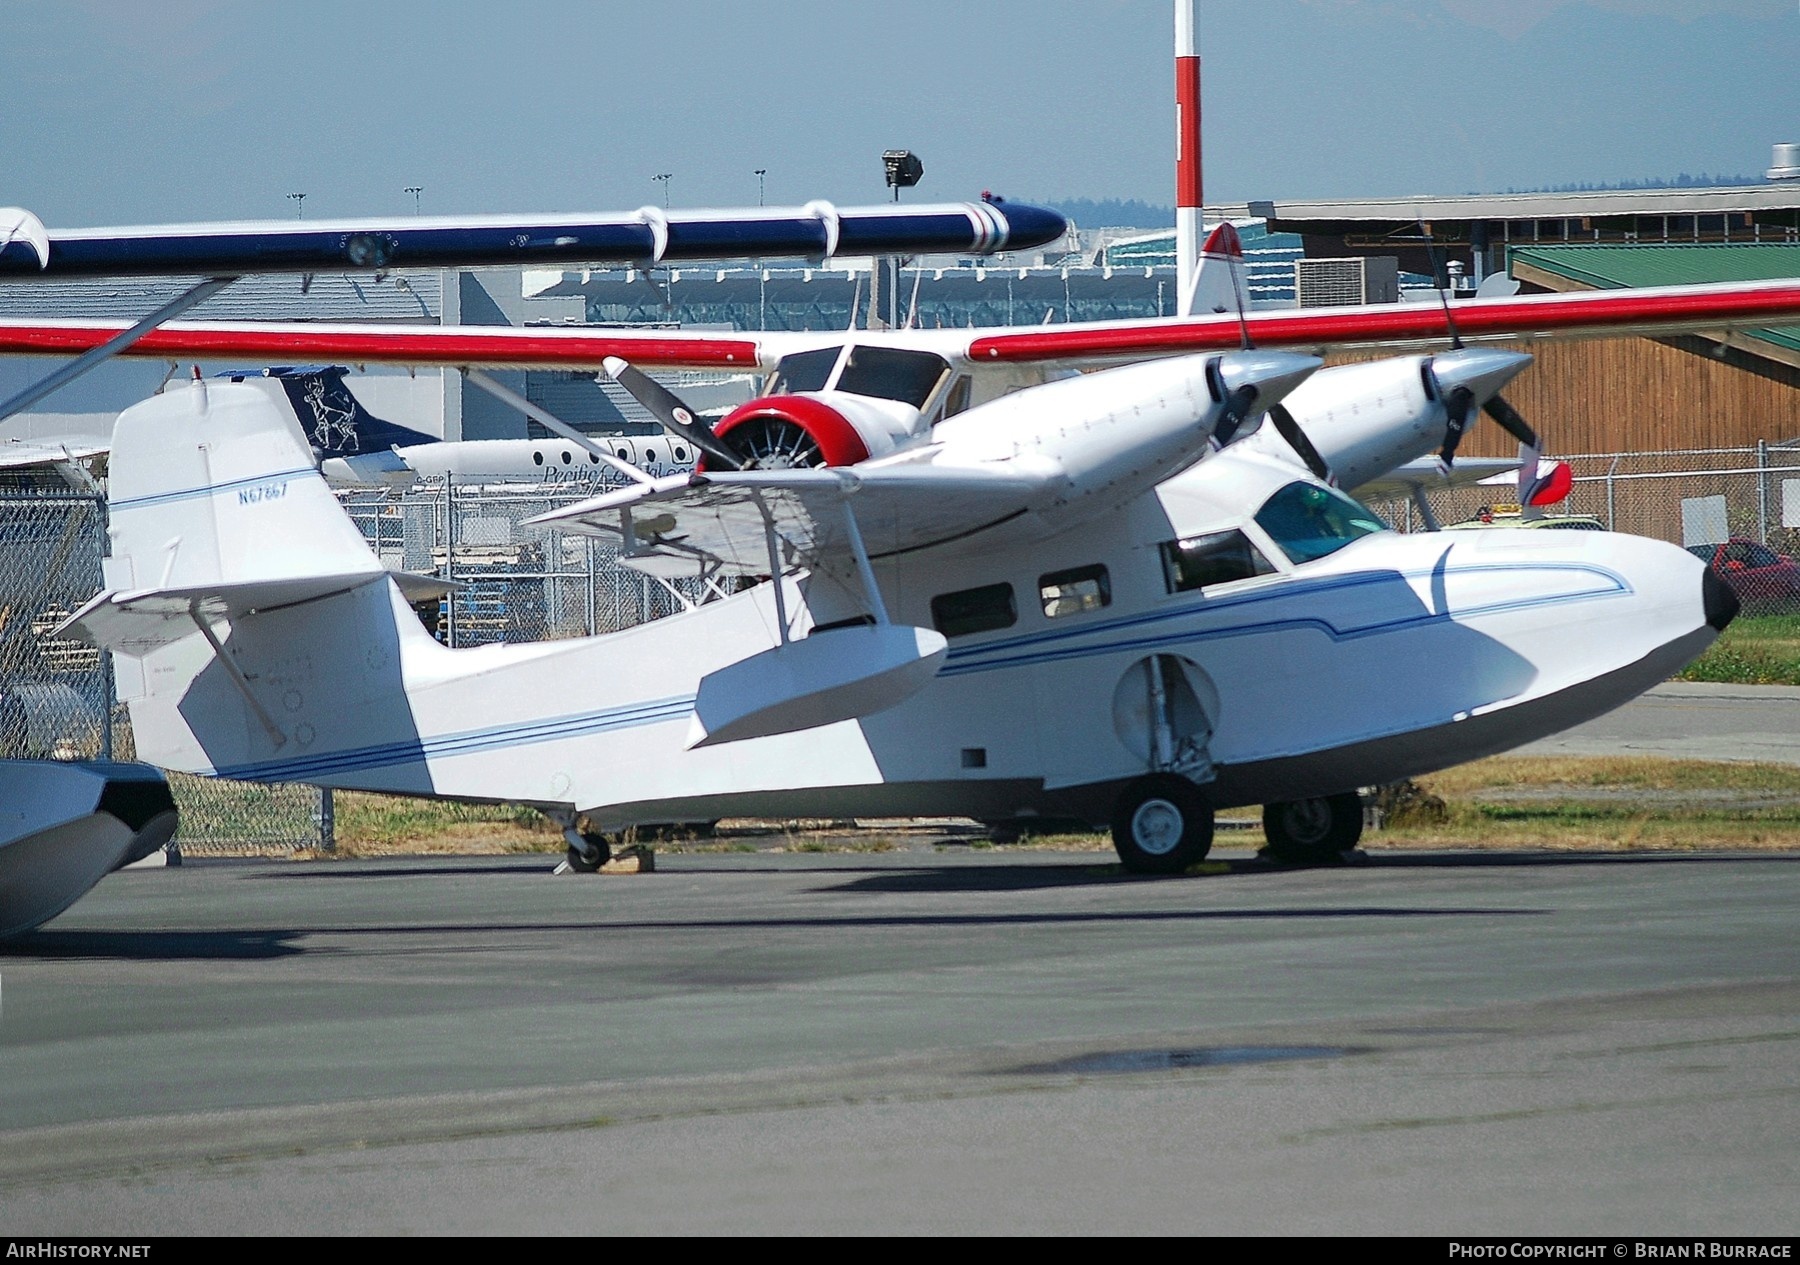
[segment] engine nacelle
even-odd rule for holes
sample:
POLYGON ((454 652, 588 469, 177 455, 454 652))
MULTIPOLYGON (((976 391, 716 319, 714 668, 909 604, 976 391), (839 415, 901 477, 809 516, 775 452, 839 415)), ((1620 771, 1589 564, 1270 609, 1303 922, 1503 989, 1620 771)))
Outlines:
MULTIPOLYGON (((713 427, 718 439, 745 457, 755 469, 785 469, 851 465, 895 451, 919 438, 926 431, 921 412, 907 404, 836 391, 771 395, 755 398, 733 410, 713 427)), ((717 464, 704 457, 696 469, 705 470, 717 464)))

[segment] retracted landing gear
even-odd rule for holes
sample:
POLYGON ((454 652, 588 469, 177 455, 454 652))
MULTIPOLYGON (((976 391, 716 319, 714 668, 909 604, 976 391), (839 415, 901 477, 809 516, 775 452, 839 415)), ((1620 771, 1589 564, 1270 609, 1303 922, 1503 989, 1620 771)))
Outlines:
POLYGON ((1203 859, 1210 849, 1214 831, 1214 814, 1210 803, 1190 779, 1174 773, 1152 773, 1129 782, 1116 802, 1112 819, 1112 836, 1123 866, 1134 873, 1157 874, 1180 873, 1203 859))
POLYGON ((1270 804, 1264 808, 1264 827, 1267 840, 1265 856, 1286 864, 1305 865, 1341 864, 1345 854, 1357 846, 1363 827, 1363 811, 1360 797, 1353 792, 1270 804))

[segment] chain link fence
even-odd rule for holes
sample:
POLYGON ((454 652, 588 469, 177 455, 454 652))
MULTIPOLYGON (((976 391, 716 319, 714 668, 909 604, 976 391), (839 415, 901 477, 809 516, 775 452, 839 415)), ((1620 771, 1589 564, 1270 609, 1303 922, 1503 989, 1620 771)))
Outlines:
MULTIPOLYGON (((1565 457, 1576 479, 1568 500, 1545 511, 1545 527, 1591 526, 1661 539, 1685 546, 1714 565, 1738 593, 1748 613, 1800 614, 1800 443, 1741 448, 1651 453, 1590 454, 1565 457)), ((1435 521, 1444 526, 1476 520, 1483 509, 1507 511, 1516 492, 1510 483, 1429 489, 1424 493, 1435 521)), ((1372 504, 1400 531, 1426 530, 1426 520, 1414 500, 1396 499, 1372 504)))
MULTIPOLYGON (((661 618, 709 596, 700 578, 665 582, 617 565, 616 550, 589 536, 526 526, 530 518, 604 490, 605 483, 570 488, 459 486, 447 481, 400 491, 346 493, 344 506, 388 567, 455 581, 454 592, 420 610, 421 620, 446 644, 457 647, 594 635, 661 618)), ((78 641, 50 635, 56 626, 101 588, 107 507, 99 495, 5 488, 0 495, 0 755, 30 758, 134 758, 128 717, 114 703, 109 657, 78 641)), ((1586 519, 1599 526, 1699 547, 1745 599, 1748 610, 1800 613, 1800 521, 1800 444, 1706 451, 1585 455, 1567 458, 1575 474, 1574 490, 1551 520, 1586 519)), ((213 854, 257 853, 331 844, 331 795, 311 787, 240 783, 172 774, 170 782, 182 811, 181 847, 213 854)), ((1431 489, 1424 496, 1436 521, 1445 525, 1467 521, 1513 495, 1510 485, 1431 489)), ((1402 499, 1375 505, 1400 531, 1417 531, 1427 526, 1416 502, 1402 499)))

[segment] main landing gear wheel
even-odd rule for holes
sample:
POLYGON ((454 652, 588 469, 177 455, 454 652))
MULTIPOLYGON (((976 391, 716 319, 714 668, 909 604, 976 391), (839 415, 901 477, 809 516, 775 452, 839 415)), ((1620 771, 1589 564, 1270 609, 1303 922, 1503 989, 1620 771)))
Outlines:
POLYGON ((585 847, 578 847, 572 842, 567 849, 566 863, 572 873, 597 873, 612 856, 610 844, 604 835, 590 831, 582 831, 580 837, 585 847))
POLYGON ((1171 773, 1157 773, 1138 778, 1126 786, 1116 802, 1112 820, 1112 836, 1124 868, 1135 873, 1156 874, 1178 873, 1204 859, 1210 849, 1214 831, 1214 812, 1202 793, 1187 779, 1171 773))
POLYGON ((1267 841, 1267 856, 1284 863, 1305 865, 1334 864, 1342 860, 1342 854, 1356 847, 1364 826, 1361 798, 1354 792, 1271 804, 1264 807, 1264 828, 1267 841))

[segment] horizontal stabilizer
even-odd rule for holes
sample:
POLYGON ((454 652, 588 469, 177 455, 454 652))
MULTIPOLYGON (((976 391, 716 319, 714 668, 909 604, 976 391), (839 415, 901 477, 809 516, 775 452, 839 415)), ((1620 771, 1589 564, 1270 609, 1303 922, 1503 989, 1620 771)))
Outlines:
POLYGON ((340 594, 386 578, 394 578, 410 602, 440 596, 454 587, 434 577, 397 574, 379 571, 238 582, 220 582, 207 586, 109 591, 96 596, 56 628, 52 636, 72 635, 115 652, 140 656, 194 634, 203 619, 208 625, 340 594))

